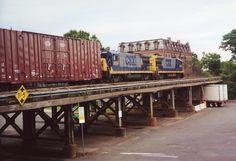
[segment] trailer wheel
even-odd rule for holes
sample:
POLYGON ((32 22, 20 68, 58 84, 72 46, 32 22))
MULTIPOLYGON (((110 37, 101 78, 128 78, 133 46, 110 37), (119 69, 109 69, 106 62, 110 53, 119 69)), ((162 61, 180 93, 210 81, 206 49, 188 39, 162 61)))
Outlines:
POLYGON ((207 104, 207 107, 211 107, 209 102, 205 103, 207 104))
POLYGON ((217 105, 217 107, 221 107, 222 106, 222 102, 218 102, 217 105))
POLYGON ((212 107, 216 107, 216 102, 213 102, 212 105, 212 107))

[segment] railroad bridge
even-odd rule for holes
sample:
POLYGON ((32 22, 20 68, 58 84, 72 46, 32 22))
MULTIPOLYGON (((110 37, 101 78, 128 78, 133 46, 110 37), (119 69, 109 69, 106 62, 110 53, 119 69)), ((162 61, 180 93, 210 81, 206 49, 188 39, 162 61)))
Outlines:
POLYGON ((0 114, 5 120, 5 124, 0 129, 0 137, 17 137, 22 139, 24 148, 32 148, 34 141, 35 141, 43 137, 42 132, 43 134, 48 127, 54 132, 57 137, 53 137, 65 143, 63 149, 71 157, 75 157, 76 147, 74 137, 74 127, 77 123, 73 116, 79 106, 85 106, 85 129, 89 129, 91 125, 99 120, 100 116, 107 119, 114 128, 115 135, 120 136, 125 136, 126 131, 125 126, 126 121, 129 120, 129 114, 141 114, 147 118, 147 125, 154 126, 158 123, 156 118, 160 113, 170 117, 175 117, 178 113, 178 111, 193 111, 194 105, 200 104, 203 100, 204 92, 203 87, 208 84, 219 83, 222 81, 220 77, 214 77, 210 78, 198 78, 188 79, 166 80, 157 80, 134 82, 124 82, 118 83, 100 84, 73 86, 33 89, 28 89, 29 97, 25 104, 21 106, 17 101, 15 97, 15 91, 0 92, 0 114), (7 133, 6 130, 10 125, 15 129, 16 133, 7 133), (36 118, 39 118, 44 122, 42 127, 37 126, 38 122, 36 118), (21 127, 15 119, 21 115, 22 117, 21 122, 22 126, 21 127))

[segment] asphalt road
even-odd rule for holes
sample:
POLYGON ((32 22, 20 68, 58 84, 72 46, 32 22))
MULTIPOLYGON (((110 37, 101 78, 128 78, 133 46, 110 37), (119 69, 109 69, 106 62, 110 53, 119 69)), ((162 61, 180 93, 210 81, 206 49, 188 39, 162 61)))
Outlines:
POLYGON ((227 104, 224 108, 208 108, 186 119, 167 126, 152 130, 146 133, 120 143, 117 145, 112 147, 108 147, 96 155, 92 155, 80 158, 79 161, 85 161, 89 160, 100 161, 150 161, 236 161, 236 102, 227 104))
MULTIPOLYGON (((97 152, 75 159, 81 161, 236 161, 236 101, 227 104, 225 107, 219 108, 208 108, 186 119, 182 120, 159 127, 149 128, 129 138, 123 139, 119 142, 110 146, 105 146, 99 149, 97 152)), ((72 159, 54 158, 28 158, 26 156, 21 158, 14 157, 9 159, 5 158, 2 160, 7 161, 56 161, 72 161, 72 159)))

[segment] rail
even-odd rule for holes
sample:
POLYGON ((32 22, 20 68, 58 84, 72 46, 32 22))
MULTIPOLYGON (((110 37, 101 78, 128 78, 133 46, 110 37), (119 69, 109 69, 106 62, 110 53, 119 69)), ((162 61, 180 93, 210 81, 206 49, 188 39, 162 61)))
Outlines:
MULTIPOLYGON (((33 89, 28 90, 29 94, 29 98, 27 99, 26 104, 47 101, 53 100, 56 105, 55 101, 61 102, 58 99, 80 97, 84 98, 84 100, 88 99, 88 96, 106 94, 110 93, 110 95, 104 95, 104 97, 108 96, 112 96, 112 93, 120 93, 120 94, 131 91, 139 91, 139 93, 144 93, 149 91, 152 92, 159 89, 164 90, 170 88, 178 88, 188 86, 192 86, 201 84, 216 83, 222 81, 220 77, 212 77, 210 78, 194 78, 190 79, 160 80, 141 81, 137 82, 123 82, 119 83, 101 84, 86 85, 76 86, 61 87, 33 89)), ((23 109, 24 105, 21 107, 17 101, 15 97, 16 91, 11 91, 7 92, 0 92, 0 113, 2 108, 15 107, 14 109, 23 109)))

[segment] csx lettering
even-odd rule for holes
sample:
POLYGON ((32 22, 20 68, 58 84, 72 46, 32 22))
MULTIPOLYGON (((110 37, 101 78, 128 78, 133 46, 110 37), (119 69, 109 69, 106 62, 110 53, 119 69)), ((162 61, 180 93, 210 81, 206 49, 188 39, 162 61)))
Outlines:
POLYGON ((136 57, 135 56, 127 55, 125 59, 127 65, 136 65, 136 57))

